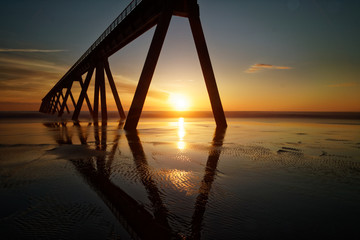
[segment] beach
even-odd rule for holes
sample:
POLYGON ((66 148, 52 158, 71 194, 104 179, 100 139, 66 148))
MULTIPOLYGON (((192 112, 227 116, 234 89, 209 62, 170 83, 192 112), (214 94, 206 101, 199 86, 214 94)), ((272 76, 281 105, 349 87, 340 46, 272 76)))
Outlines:
POLYGON ((358 220, 360 213, 360 119, 313 118, 237 117, 228 118, 228 128, 217 129, 212 117, 192 118, 185 117, 169 118, 154 118, 150 117, 141 118, 137 131, 125 131, 122 124, 115 118, 111 118, 106 126, 96 125, 83 119, 78 125, 70 121, 58 121, 48 118, 2 118, 0 122, 0 239, 270 239, 290 239, 329 238, 350 239, 358 234, 358 220))

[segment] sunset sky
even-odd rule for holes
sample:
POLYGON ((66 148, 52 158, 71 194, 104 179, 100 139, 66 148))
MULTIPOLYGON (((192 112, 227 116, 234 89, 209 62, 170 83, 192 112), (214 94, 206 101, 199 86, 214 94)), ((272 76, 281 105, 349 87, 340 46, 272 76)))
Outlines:
MULTIPOLYGON (((200 6, 201 18, 223 106, 225 111, 360 111, 360 0, 310 0, 197 0, 200 6)), ((44 96, 130 2, 130 0, 117 0, 97 1, 93 0, 69 1, 11 0, 0 2, 0 111, 19 110, 37 111, 44 96)), ((143 110, 176 110, 173 96, 182 96, 186 101, 186 110, 210 111, 210 104, 187 18, 173 17, 143 110)), ((109 58, 111 69, 125 110, 129 109, 154 30, 153 28, 133 42, 109 58)), ((109 110, 116 110, 108 87, 109 110)))

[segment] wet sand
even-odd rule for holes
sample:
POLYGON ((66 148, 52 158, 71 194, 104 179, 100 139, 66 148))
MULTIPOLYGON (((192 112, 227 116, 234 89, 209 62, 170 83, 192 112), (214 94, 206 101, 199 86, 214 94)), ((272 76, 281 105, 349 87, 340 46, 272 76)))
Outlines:
POLYGON ((216 129, 212 118, 177 118, 161 119, 143 118, 136 132, 125 132, 117 121, 110 121, 106 127, 82 122, 77 126, 70 122, 64 123, 44 121, 1 121, 0 126, 0 239, 130 239, 134 238, 153 239, 185 238, 190 239, 299 239, 336 237, 347 240, 358 232, 358 218, 360 211, 360 121, 348 119, 300 119, 230 118, 228 129, 216 129))

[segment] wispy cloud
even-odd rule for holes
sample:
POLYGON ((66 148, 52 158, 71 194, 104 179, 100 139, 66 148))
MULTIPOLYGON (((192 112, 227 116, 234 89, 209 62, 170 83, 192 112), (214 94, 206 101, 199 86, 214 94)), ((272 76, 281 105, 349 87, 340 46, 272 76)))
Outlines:
POLYGON ((48 53, 63 52, 68 50, 54 49, 14 49, 0 48, 0 52, 15 52, 32 53, 48 53))
POLYGON ((354 82, 346 82, 348 83, 344 83, 334 84, 328 85, 328 87, 340 88, 343 87, 351 87, 358 86, 358 84, 354 82))
MULTIPOLYGON (((9 57, 1 57, 0 55, 0 66, 1 70, 6 69, 12 70, 17 69, 29 70, 37 72, 40 71, 54 72, 65 71, 64 67, 57 64, 49 61, 29 58, 9 57)), ((13 71, 14 74, 18 73, 15 71, 13 71)))
POLYGON ((65 66, 58 65, 52 62, 43 60, 12 57, 0 57, 0 84, 5 83, 12 84, 8 81, 16 81, 20 83, 30 82, 28 81, 31 79, 37 78, 42 80, 46 79, 48 80, 55 77, 58 78, 60 74, 65 72, 66 70, 65 66))
POLYGON ((277 66, 269 64, 258 63, 256 64, 252 64, 254 65, 250 66, 251 67, 244 72, 249 73, 253 73, 266 69, 272 69, 285 70, 292 69, 292 67, 284 66, 277 66))
MULTIPOLYGON (((63 75, 67 71, 69 66, 65 66, 49 60, 35 58, 31 55, 23 56, 9 56, 5 54, 0 56, 0 110, 19 109, 36 110, 42 98, 54 85, 63 75)), ((113 75, 120 96, 125 107, 129 106, 133 97, 138 81, 130 79, 128 77, 120 75, 113 75)), ((169 93, 153 86, 148 93, 148 97, 152 100, 150 101, 155 107, 159 102, 163 102, 167 100, 169 93)), ((73 89, 73 93, 75 97, 80 93, 80 89, 79 84, 74 84, 73 89)), ((89 88, 90 93, 89 95, 91 101, 92 99, 94 82, 93 80, 89 88)), ((107 86, 108 96, 112 96, 111 89, 107 86)))
POLYGON ((0 56, 0 102, 28 102, 39 101, 59 78, 63 75, 67 68, 50 61, 14 56, 8 57, 4 56, 0 56))

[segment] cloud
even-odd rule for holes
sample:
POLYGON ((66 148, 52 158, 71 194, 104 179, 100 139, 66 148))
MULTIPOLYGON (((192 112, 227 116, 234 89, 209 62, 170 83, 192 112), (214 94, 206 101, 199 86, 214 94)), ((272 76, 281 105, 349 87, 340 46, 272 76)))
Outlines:
POLYGON ((257 63, 258 64, 253 64, 250 68, 245 71, 247 73, 253 73, 266 69, 270 69, 285 70, 292 69, 292 67, 284 66, 277 66, 269 64, 257 63))
POLYGON ((52 62, 44 60, 40 60, 31 58, 7 57, 0 57, 0 67, 2 71, 6 70, 11 71, 15 74, 17 75, 18 74, 17 70, 26 70, 37 73, 45 71, 46 72, 65 72, 66 69, 64 67, 52 62))
POLYGON ((9 81, 25 82, 29 82, 30 79, 38 78, 42 80, 46 79, 48 80, 51 78, 59 78, 61 74, 65 73, 67 69, 63 66, 49 61, 43 60, 23 58, 21 57, 0 57, 0 83, 5 82, 9 83, 9 81))
POLYGON ((48 53, 63 52, 68 50, 54 49, 8 49, 0 48, 0 52, 15 52, 32 53, 48 53))
POLYGON ((31 102, 40 101, 42 97, 47 93, 56 82, 66 72, 67 68, 49 61, 15 56, 0 56, 0 102, 31 102))
POLYGON ((343 83, 328 85, 328 87, 332 87, 336 88, 341 87, 351 87, 358 86, 358 84, 354 82, 349 82, 347 83, 343 83))
MULTIPOLYGON (((37 110, 38 106, 35 103, 40 103, 42 98, 56 83, 64 75, 70 66, 65 66, 54 61, 50 61, 45 58, 40 59, 33 56, 14 56, 3 53, 0 57, 0 104, 0 110, 19 109, 19 106, 23 106, 21 110, 37 110), (32 103, 30 104, 23 104, 25 103, 32 103)), ((136 89, 138 82, 121 75, 113 75, 121 100, 125 94, 125 98, 130 104, 136 89)), ((159 102, 163 102, 167 100, 169 93, 154 86, 148 91, 148 98, 155 100, 155 104, 159 102)), ((94 82, 93 79, 88 93, 90 98, 93 96, 93 91, 94 82)), ((79 84, 74 84, 73 89, 75 94, 80 92, 79 84)), ((106 86, 108 94, 112 95, 110 87, 106 86)))

